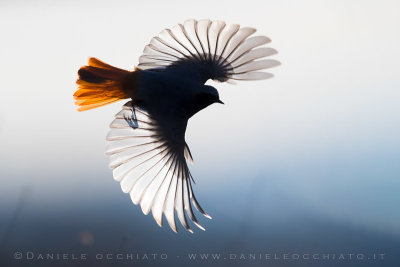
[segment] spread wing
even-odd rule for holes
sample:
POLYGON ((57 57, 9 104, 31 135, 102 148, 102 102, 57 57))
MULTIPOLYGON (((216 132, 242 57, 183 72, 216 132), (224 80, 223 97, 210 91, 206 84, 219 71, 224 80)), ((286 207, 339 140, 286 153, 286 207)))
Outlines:
POLYGON ((175 211, 181 223, 188 231, 192 232, 186 218, 186 214, 201 230, 205 230, 198 222, 192 210, 192 204, 206 217, 211 218, 199 205, 192 191, 191 176, 185 158, 191 159, 190 151, 184 140, 187 121, 178 122, 169 126, 168 120, 162 121, 153 116, 143 109, 135 106, 129 101, 124 105, 122 110, 116 115, 110 126, 110 130, 107 136, 107 145, 106 152, 110 157, 110 166, 113 170, 114 179, 119 182, 124 193, 129 193, 134 205, 140 204, 143 213, 147 215, 151 211, 156 222, 162 227, 163 213, 171 228, 177 233, 175 221, 175 211))
POLYGON ((138 69, 154 69, 165 68, 191 77, 204 83, 209 79, 232 82, 232 80, 258 80, 273 77, 271 73, 258 71, 271 68, 280 64, 278 61, 271 59, 263 59, 277 53, 277 51, 268 47, 260 47, 270 42, 270 39, 264 36, 260 36, 248 37, 257 31, 253 28, 245 27, 235 24, 227 24, 222 21, 198 20, 186 20, 183 25, 179 24, 172 28, 163 30, 159 35, 153 38, 145 48, 142 55, 139 59, 138 69))

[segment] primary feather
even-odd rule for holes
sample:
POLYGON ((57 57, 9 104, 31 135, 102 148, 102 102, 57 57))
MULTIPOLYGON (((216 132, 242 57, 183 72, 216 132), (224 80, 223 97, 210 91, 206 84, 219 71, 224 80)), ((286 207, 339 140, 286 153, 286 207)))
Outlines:
MULTIPOLYGON (((190 173, 185 160, 185 148, 169 144, 170 140, 163 134, 163 128, 156 119, 143 109, 133 106, 131 100, 124 105, 122 110, 116 114, 115 118, 110 125, 110 130, 107 136, 107 145, 106 152, 110 157, 110 166, 113 170, 114 179, 121 183, 121 188, 124 193, 129 193, 134 204, 140 204, 144 214, 148 214, 152 210, 154 218, 161 227, 162 223, 162 214, 164 213, 171 228, 177 232, 174 214, 175 210, 180 221, 185 228, 192 232, 185 216, 185 210, 187 215, 199 228, 204 229, 198 222, 192 211, 192 205, 189 200, 195 201, 191 189, 190 173), (133 128, 131 122, 136 126, 133 128)), ((204 215, 209 217, 202 208, 198 208, 204 215)), ((196 201, 194 207, 200 207, 196 201)))
POLYGON ((250 74, 255 71, 280 65, 278 61, 271 60, 265 61, 258 60, 272 55, 277 52, 270 48, 263 48, 255 49, 270 42, 270 39, 264 36, 248 37, 257 31, 253 28, 245 27, 241 28, 236 24, 227 24, 221 21, 199 20, 186 20, 183 25, 179 24, 170 29, 163 30, 159 35, 153 38, 145 48, 139 62, 138 68, 145 70, 146 69, 163 68, 169 67, 183 71, 189 67, 196 72, 192 77, 200 79, 203 83, 210 79, 221 81, 236 80, 244 80, 242 79, 253 80, 264 79, 272 77, 272 74, 256 75, 250 74), (239 74, 248 74, 244 76, 239 74))

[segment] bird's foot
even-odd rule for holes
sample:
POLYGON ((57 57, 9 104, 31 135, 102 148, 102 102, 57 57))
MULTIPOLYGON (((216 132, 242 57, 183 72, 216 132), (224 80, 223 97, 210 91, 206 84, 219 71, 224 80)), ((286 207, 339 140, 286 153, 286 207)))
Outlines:
POLYGON ((138 124, 137 118, 136 116, 135 109, 136 108, 132 107, 132 115, 130 117, 125 115, 124 113, 124 118, 125 120, 131 128, 136 129, 139 127, 138 124))

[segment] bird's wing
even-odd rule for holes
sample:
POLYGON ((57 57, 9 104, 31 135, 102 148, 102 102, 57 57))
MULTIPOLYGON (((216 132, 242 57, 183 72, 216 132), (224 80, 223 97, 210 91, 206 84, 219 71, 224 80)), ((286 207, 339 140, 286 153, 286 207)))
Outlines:
POLYGON ((140 204, 143 213, 147 215, 151 210, 154 218, 161 227, 163 212, 172 230, 177 231, 175 220, 175 211, 181 223, 188 231, 192 232, 186 218, 185 213, 199 228, 204 229, 198 222, 192 210, 192 204, 206 217, 211 218, 199 205, 192 191, 191 176, 185 158, 191 159, 190 152, 184 140, 184 135, 187 121, 183 122, 181 126, 174 124, 170 130, 168 124, 158 120, 144 109, 134 106, 130 100, 124 105, 122 110, 116 115, 110 126, 110 130, 107 136, 107 145, 106 152, 110 157, 110 166, 113 170, 114 179, 119 182, 124 193, 129 193, 134 205, 140 204), (172 131, 176 134, 171 135, 172 131))
POLYGON ((209 79, 232 82, 232 80, 259 80, 274 77, 271 73, 258 71, 264 69, 268 69, 276 66, 280 64, 278 61, 264 58, 278 53, 272 48, 262 46, 270 42, 270 39, 264 36, 260 36, 248 37, 257 31, 253 28, 245 27, 235 24, 227 24, 222 21, 198 20, 187 20, 183 24, 179 24, 172 28, 163 30, 159 35, 153 38, 145 48, 142 55, 139 59, 138 69, 152 69, 167 68, 182 74, 191 76, 191 78, 195 78, 204 83, 209 79))

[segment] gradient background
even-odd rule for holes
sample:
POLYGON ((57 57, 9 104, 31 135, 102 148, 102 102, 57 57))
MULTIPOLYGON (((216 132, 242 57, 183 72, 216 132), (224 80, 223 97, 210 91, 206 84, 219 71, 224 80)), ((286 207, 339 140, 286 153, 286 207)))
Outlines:
POLYGON ((226 266, 400 266, 400 49, 400 5, 398 1, 177 1, 2 1, 0 5, 0 84, 1 95, 0 116, 1 159, 0 170, 0 266, 54 266, 58 265, 125 266, 201 266, 210 265, 226 266), (166 227, 158 228, 151 215, 145 217, 139 208, 131 203, 129 196, 123 194, 107 166, 108 160, 104 154, 105 138, 109 124, 123 102, 82 113, 76 111, 72 98, 78 68, 92 55, 120 68, 132 68, 148 41, 160 31, 188 18, 209 18, 256 27, 259 33, 270 37, 279 54, 274 57, 284 64, 271 71, 277 76, 269 81, 242 82, 237 85, 217 84, 221 98, 227 105, 213 105, 190 120, 186 137, 196 163, 190 167, 197 183, 194 190, 202 206, 213 216, 213 220, 200 219, 207 231, 196 230, 193 236, 181 227, 178 236, 166 227), (185 256, 187 252, 241 253, 386 253, 384 261, 312 261, 186 261, 185 256), (169 261, 98 261, 90 262, 13 260, 14 251, 42 253, 115 253, 120 251, 134 253, 168 253, 169 261))

